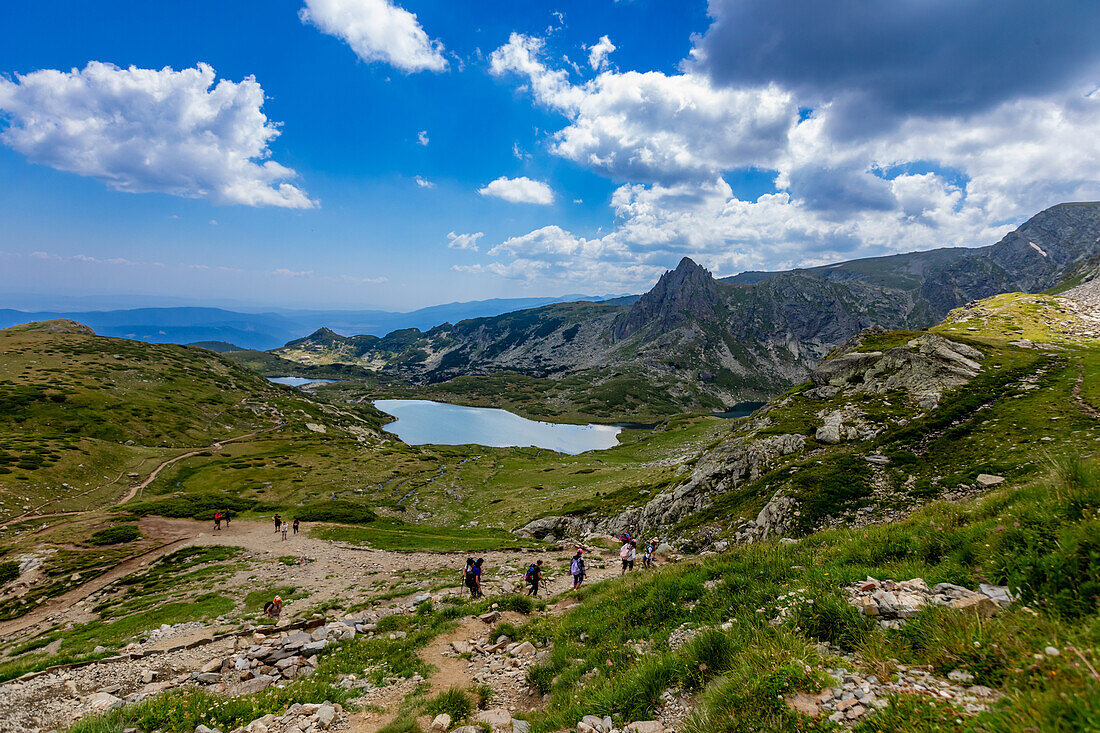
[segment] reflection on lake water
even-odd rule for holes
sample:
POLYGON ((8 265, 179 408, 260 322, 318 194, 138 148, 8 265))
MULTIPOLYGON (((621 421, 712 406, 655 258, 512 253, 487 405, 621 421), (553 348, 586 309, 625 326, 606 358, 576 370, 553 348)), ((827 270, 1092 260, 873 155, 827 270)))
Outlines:
POLYGON ((605 425, 571 425, 532 421, 501 409, 469 407, 424 400, 394 400, 375 400, 374 405, 380 410, 397 418, 396 422, 385 426, 385 430, 395 434, 404 442, 412 445, 431 444, 461 445, 474 444, 495 447, 538 447, 572 455, 586 451, 606 449, 618 444, 617 437, 622 428, 605 425))

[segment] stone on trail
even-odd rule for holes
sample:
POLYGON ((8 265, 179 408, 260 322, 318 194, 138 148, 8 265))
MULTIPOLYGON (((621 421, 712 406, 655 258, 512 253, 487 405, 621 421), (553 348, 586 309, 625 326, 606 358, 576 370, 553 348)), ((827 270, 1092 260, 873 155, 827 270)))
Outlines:
POLYGON ((628 733, 663 733, 665 729, 663 724, 660 721, 650 720, 648 721, 636 721, 628 724, 624 730, 628 733))
POLYGON ((536 653, 536 648, 528 641, 524 641, 515 648, 514 654, 518 656, 529 655, 536 653))
POLYGON ((1004 483, 1006 479, 1002 476, 987 474, 979 474, 976 478, 977 485, 982 488, 989 488, 1004 483))
POLYGON ((445 733, 449 728, 451 724, 451 716, 443 712, 435 717, 431 724, 431 729, 440 733, 445 733))
POLYGON ((471 645, 465 641, 452 641, 451 645, 454 651, 458 654, 466 654, 472 651, 471 645))
POLYGON ((481 621, 487 624, 491 624, 495 622, 500 619, 501 615, 499 611, 491 611, 484 614, 479 617, 481 621))
POLYGON ((252 678, 241 682, 233 687, 233 693, 237 695, 245 695, 258 693, 273 684, 276 680, 273 676, 265 674, 259 674, 252 678))
POLYGON ((477 722, 488 726, 491 731, 501 731, 506 730, 511 727, 512 719, 510 712, 502 708, 482 711, 479 711, 476 717, 477 722))
POLYGON ((202 724, 196 726, 194 733, 221 733, 220 729, 214 728, 210 728, 202 724))
POLYGON ((331 704, 327 702, 321 704, 316 713, 316 720, 318 725, 323 729, 328 729, 334 720, 336 713, 335 707, 331 704))
POLYGON ((89 705, 93 712, 104 712, 115 709, 123 704, 123 701, 115 695, 105 692, 98 692, 90 696, 89 701, 89 705))

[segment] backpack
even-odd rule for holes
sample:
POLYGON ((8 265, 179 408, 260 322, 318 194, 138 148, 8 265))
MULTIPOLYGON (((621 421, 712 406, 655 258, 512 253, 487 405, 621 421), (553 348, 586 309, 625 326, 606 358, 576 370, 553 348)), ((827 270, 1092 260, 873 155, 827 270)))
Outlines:
POLYGON ((579 558, 574 558, 571 564, 570 571, 572 575, 577 575, 581 573, 581 564, 583 561, 579 558))
POLYGON ((532 564, 528 569, 525 576, 525 581, 530 582, 537 578, 539 571, 537 564, 532 564))
POLYGON ((631 553, 632 547, 630 544, 625 544, 620 551, 620 558, 624 560, 629 558, 631 553))
POLYGON ((274 601, 268 601, 265 605, 263 610, 265 614, 270 614, 274 606, 274 601))

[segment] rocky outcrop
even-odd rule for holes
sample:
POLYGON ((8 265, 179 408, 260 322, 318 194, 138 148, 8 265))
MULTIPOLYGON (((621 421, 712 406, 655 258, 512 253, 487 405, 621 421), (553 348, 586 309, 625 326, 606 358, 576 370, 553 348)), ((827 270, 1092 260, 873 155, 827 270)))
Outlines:
POLYGON ((743 443, 724 444, 705 454, 687 482, 676 488, 659 494, 642 507, 633 508, 600 523, 600 528, 612 534, 628 531, 640 534, 649 533, 673 526, 686 517, 705 508, 718 496, 757 479, 772 466, 778 458, 801 452, 805 447, 805 436, 789 434, 768 437, 743 443))
POLYGON ((810 396, 829 398, 842 391, 882 394, 894 390, 905 391, 923 410, 935 407, 944 391, 964 385, 977 375, 982 369, 980 361, 985 356, 978 349, 927 332, 901 346, 886 351, 858 352, 847 353, 824 361, 811 372, 811 380, 815 386, 810 392, 810 396))
POLYGON ((848 588, 848 601, 864 615, 874 619, 883 627, 896 628, 907 619, 914 617, 927 605, 943 606, 984 617, 992 616, 1015 601, 1014 597, 1008 587, 981 584, 976 592, 951 583, 940 583, 931 588, 922 578, 895 582, 891 580, 880 581, 869 577, 864 581, 854 584, 848 588))
POLYGON ((660 532, 673 526, 686 517, 707 507, 716 497, 757 479, 773 466, 777 459, 800 452, 805 449, 806 439, 801 435, 788 434, 768 437, 741 443, 732 442, 720 445, 702 457, 689 479, 682 485, 659 494, 642 506, 630 508, 610 518, 547 516, 532 521, 516 532, 520 536, 549 540, 583 536, 596 532, 618 535, 626 531, 635 536, 660 532))

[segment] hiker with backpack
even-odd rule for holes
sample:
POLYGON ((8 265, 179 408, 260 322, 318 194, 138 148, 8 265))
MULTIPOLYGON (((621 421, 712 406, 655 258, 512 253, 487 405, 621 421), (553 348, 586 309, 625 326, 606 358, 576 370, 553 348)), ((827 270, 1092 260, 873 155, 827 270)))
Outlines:
POLYGON ((268 617, 277 621, 280 617, 283 603, 282 599, 277 595, 273 600, 264 605, 264 612, 268 617))
POLYGON ((634 561, 636 556, 636 544, 634 540, 628 539, 624 544, 619 553, 622 564, 621 575, 633 570, 634 561))
POLYGON ((231 514, 229 509, 227 509, 222 511, 222 515, 225 522, 227 529, 230 524, 231 514))
POLYGON ((481 570, 479 564, 480 560, 475 562, 472 558, 468 558, 464 573, 464 581, 466 586, 469 590, 472 599, 476 599, 481 596, 480 585, 480 574, 481 570))
POLYGON ((274 517, 275 532, 277 533, 280 531, 282 520, 279 514, 275 514, 274 517))
POLYGON ((293 522, 293 534, 296 535, 299 533, 300 520, 296 517, 293 522))
POLYGON ((219 512, 215 512, 214 517, 214 530, 218 532, 221 528, 222 514, 219 512))
POLYGON ((527 595, 532 596, 537 596, 539 584, 542 578, 542 563, 544 562, 540 559, 529 567, 525 576, 525 582, 531 586, 527 595))
POLYGON ((585 563, 582 555, 583 549, 578 549, 571 562, 570 568, 570 572, 573 578, 573 590, 578 589, 584 580, 585 574, 585 563))
POLYGON ((657 542, 654 538, 646 542, 642 559, 644 568, 655 568, 654 557, 657 545, 657 542))

